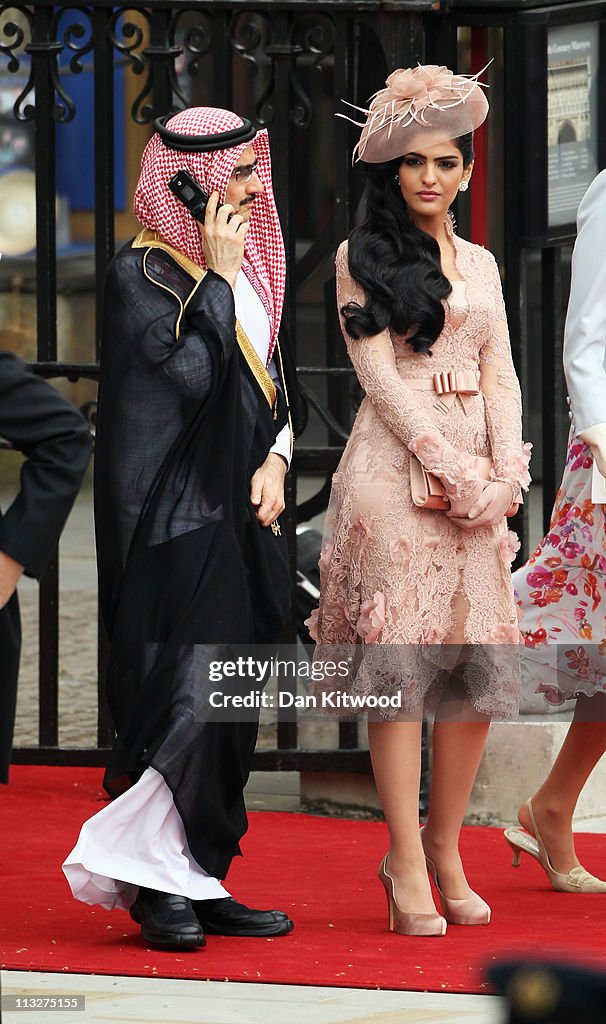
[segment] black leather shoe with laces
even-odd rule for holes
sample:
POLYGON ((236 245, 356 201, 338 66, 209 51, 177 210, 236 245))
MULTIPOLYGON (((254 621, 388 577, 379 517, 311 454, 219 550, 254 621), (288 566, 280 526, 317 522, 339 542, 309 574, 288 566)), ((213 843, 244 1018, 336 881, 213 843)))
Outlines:
POLYGON ((224 898, 192 901, 193 908, 202 927, 207 933, 231 936, 268 937, 285 935, 292 931, 294 924, 284 912, 273 910, 258 910, 249 908, 230 897, 224 898))
POLYGON ((134 903, 130 909, 130 917, 141 926, 141 934, 146 943, 160 948, 182 950, 195 949, 206 944, 202 928, 194 911, 190 900, 184 896, 171 894, 141 887, 134 903))

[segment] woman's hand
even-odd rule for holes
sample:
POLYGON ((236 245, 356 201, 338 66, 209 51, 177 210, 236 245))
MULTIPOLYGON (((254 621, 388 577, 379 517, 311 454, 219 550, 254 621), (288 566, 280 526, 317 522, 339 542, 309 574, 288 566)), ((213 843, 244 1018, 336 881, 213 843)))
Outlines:
POLYGON ((451 511, 446 515, 459 527, 470 530, 485 527, 493 526, 500 522, 512 503, 512 489, 510 485, 502 481, 491 481, 485 485, 483 491, 469 509, 466 517, 460 517, 451 511))
POLYGON ((579 433, 578 436, 590 446, 593 457, 597 467, 602 476, 606 477, 606 423, 602 423, 593 426, 579 433))
POLYGON ((234 290, 238 273, 241 268, 244 251, 244 243, 249 227, 228 203, 218 207, 218 192, 212 192, 206 208, 204 225, 198 223, 202 246, 207 266, 227 281, 234 290))
POLYGON ((590 445, 591 451, 598 470, 603 477, 606 478, 606 447, 604 446, 590 445))
POLYGON ((257 469, 252 478, 250 495, 251 503, 255 506, 257 518, 263 527, 270 526, 285 508, 284 495, 284 480, 287 469, 285 460, 279 455, 275 453, 269 453, 264 463, 257 469))
POLYGON ((471 508, 475 505, 481 494, 485 486, 485 481, 478 479, 475 484, 470 490, 470 494, 466 497, 461 499, 450 499, 450 510, 445 514, 451 518, 466 518, 471 508))

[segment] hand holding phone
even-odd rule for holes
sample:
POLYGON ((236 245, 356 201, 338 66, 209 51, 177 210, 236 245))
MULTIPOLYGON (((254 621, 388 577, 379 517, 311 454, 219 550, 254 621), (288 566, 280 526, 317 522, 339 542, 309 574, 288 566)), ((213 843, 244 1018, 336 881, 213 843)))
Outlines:
POLYGON ((202 247, 208 268, 220 275, 234 288, 237 276, 241 268, 248 225, 239 214, 234 212, 230 204, 219 205, 219 197, 217 192, 213 192, 210 196, 204 225, 199 225, 202 247))
POLYGON ((168 186, 173 193, 186 207, 199 222, 204 223, 205 215, 209 197, 187 170, 181 169, 168 181, 168 186))
POLYGON ((237 275, 241 267, 244 249, 244 241, 248 228, 240 214, 235 213, 232 206, 228 204, 220 206, 218 192, 213 192, 210 198, 186 169, 181 169, 168 181, 168 186, 173 193, 186 207, 197 221, 205 260, 208 268, 221 276, 234 288, 237 275))

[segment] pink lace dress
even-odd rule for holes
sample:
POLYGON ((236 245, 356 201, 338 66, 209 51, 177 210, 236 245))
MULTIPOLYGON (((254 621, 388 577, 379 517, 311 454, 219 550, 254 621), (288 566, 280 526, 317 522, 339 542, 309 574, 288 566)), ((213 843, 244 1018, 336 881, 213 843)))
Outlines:
MULTIPOLYGON (((435 658, 427 660, 425 645, 442 652, 445 644, 471 645, 518 644, 519 636, 510 567, 519 543, 504 519, 496 526, 463 531, 442 513, 418 509, 411 500, 410 477, 411 450, 441 480, 451 499, 466 497, 478 478, 472 456, 492 456, 496 477, 510 482, 517 497, 528 484, 529 445, 522 445, 520 388, 513 367, 499 272, 491 253, 454 235, 457 268, 467 287, 457 283, 445 307, 445 326, 428 355, 415 353, 405 340, 387 331, 371 340, 352 340, 343 329, 348 352, 365 395, 333 481, 320 562, 321 596, 319 609, 312 614, 311 631, 324 658, 328 650, 363 644, 362 663, 347 686, 362 693, 402 691, 404 709, 428 707, 429 690, 435 678, 435 658), (436 394, 432 376, 456 370, 462 380, 476 382, 475 393, 436 394)), ((510 672, 487 671, 485 666, 468 669, 467 694, 479 711, 502 717, 516 715, 519 696, 510 672)), ((336 255, 338 309, 350 301, 364 302, 364 292, 349 274, 346 241, 336 255)))

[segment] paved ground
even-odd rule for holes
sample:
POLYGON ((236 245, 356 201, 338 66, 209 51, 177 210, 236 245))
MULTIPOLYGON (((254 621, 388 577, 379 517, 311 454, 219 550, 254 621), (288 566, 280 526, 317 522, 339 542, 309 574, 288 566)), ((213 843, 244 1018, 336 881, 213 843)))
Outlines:
POLYGON ((313 987, 151 979, 28 974, 13 972, 2 972, 2 994, 11 996, 86 995, 85 1011, 53 1012, 49 1018, 41 1013, 4 1012, 1 1020, 7 1024, 39 1024, 48 1018, 52 1024, 140 1024, 174 1024, 286 1024, 373 1024, 500 1024, 504 1019, 501 1001, 493 997, 313 987))

